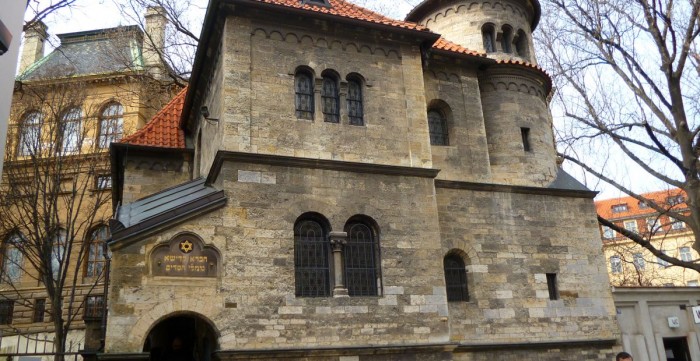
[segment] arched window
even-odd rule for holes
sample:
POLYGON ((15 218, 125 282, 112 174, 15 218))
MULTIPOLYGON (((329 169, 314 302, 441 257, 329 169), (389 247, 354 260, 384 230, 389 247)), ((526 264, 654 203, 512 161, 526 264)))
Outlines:
POLYGON ((505 24, 502 28, 502 32, 501 43, 502 51, 506 53, 512 53, 513 30, 510 26, 506 25, 505 24))
POLYGON ((4 245, 3 270, 3 281, 12 284, 17 283, 21 278, 23 266, 23 255, 19 247, 20 247, 24 241, 21 235, 15 234, 7 239, 4 245))
POLYGON ((81 133, 81 126, 82 112, 80 108, 75 107, 67 110, 62 116, 60 126, 61 151, 65 153, 73 153, 79 150, 82 142, 81 133))
POLYGON ((339 123, 340 117, 340 101, 338 87, 338 81, 337 77, 331 74, 325 74, 323 77, 322 98, 324 121, 332 123, 339 123))
POLYGON ((323 297, 330 296, 330 252, 328 236, 328 228, 316 217, 306 217, 302 216, 296 223, 294 229, 294 248, 295 270, 295 292, 297 297, 323 297))
POLYGON ((465 264, 460 256, 452 254, 446 256, 444 259, 444 270, 448 303, 449 302, 464 301, 469 301, 469 298, 467 284, 467 278, 465 264))
POLYGON ((119 141, 123 135, 123 108, 121 104, 115 102, 107 105, 103 110, 100 116, 99 123, 99 138, 98 142, 99 148, 105 149, 109 147, 111 143, 119 141))
POLYGON ((38 112, 29 112, 23 119, 20 126, 18 144, 18 155, 22 156, 26 156, 38 153, 41 139, 42 115, 38 112))
POLYGON ((431 145, 437 145, 444 146, 449 145, 447 122, 445 117, 442 112, 433 109, 428 112, 429 131, 430 135, 430 141, 431 145))
POLYGON ((350 77, 348 80, 348 92, 347 99, 349 123, 352 125, 364 126, 363 111, 363 102, 362 85, 362 81, 356 77, 350 77))
POLYGON ((65 268, 64 256, 65 252, 67 235, 65 230, 59 230, 53 235, 51 245, 52 245, 51 256, 51 269, 54 281, 59 279, 62 268, 65 268))
POLYGON ((487 24, 482 27, 482 35, 484 48, 487 53, 496 52, 495 43, 495 27, 491 24, 487 24))
POLYGON ((100 226, 92 231, 90 235, 90 242, 88 252, 88 260, 86 270, 86 277, 93 277, 100 276, 104 268, 105 262, 104 248, 105 242, 109 239, 110 235, 109 228, 106 226, 100 226))
POLYGON ((368 223, 363 220, 351 220, 346 224, 345 229, 347 233, 347 243, 344 248, 344 252, 345 284, 348 290, 349 296, 376 296, 378 292, 377 280, 378 276, 377 264, 378 252, 376 235, 372 227, 368 223))
POLYGON ((528 40, 527 36, 523 30, 519 30, 517 34, 517 39, 515 40, 515 44, 517 55, 524 58, 528 58, 529 56, 528 44, 528 40))
POLYGON ((313 120, 314 116, 314 86, 312 74, 305 70, 299 70, 295 76, 295 105, 297 118, 304 119, 313 120))

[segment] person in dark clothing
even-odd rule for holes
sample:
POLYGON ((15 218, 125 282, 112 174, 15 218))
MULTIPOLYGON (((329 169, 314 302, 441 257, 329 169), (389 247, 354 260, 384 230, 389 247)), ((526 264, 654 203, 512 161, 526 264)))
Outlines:
POLYGON ((184 343, 181 337, 177 336, 173 340, 170 347, 166 351, 161 359, 163 361, 195 361, 193 356, 191 352, 184 347, 184 343))
POLYGON ((616 361, 633 361, 633 357, 629 353, 625 352, 619 352, 616 357, 616 361))

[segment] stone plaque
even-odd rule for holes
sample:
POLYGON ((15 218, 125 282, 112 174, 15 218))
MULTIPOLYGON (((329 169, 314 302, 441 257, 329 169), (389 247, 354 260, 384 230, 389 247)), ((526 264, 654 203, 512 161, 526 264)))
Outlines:
POLYGON ((150 258, 152 271, 152 275, 157 276, 184 277, 217 277, 219 261, 220 257, 218 251, 213 247, 204 245, 202 241, 197 235, 190 233, 186 233, 177 235, 167 243, 157 246, 151 253, 150 258))

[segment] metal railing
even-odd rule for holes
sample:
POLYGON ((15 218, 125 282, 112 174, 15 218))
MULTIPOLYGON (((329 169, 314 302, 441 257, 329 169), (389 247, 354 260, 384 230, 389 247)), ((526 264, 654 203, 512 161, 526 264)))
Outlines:
POLYGON ((26 358, 53 359, 58 355, 63 355, 62 359, 68 361, 75 361, 82 360, 80 352, 82 346, 82 342, 68 341, 64 352, 56 352, 55 347, 55 338, 46 333, 8 334, 3 335, 0 331, 0 359, 11 360, 18 360, 26 358))

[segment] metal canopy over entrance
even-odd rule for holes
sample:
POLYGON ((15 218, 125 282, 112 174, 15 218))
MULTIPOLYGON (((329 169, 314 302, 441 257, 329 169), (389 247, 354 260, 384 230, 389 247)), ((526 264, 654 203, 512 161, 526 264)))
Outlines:
POLYGON ((212 353, 218 349, 217 340, 217 334, 210 322, 195 314, 186 313, 171 316, 157 323, 150 331, 144 345, 143 351, 150 354, 150 361, 212 361, 212 353))

